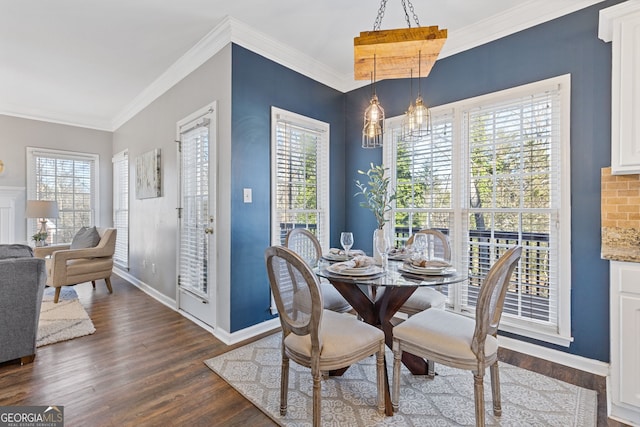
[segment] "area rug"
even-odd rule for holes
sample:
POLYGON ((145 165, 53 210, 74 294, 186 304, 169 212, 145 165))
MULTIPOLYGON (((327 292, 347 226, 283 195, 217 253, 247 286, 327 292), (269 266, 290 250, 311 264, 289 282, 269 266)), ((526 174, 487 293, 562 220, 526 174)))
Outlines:
POLYGON ((36 345, 38 347, 83 336, 89 335, 95 333, 95 328, 89 316, 80 302, 77 293, 73 288, 63 287, 61 293, 58 304, 53 302, 55 288, 50 287, 45 289, 41 309, 38 330, 36 345))
MULTIPOLYGON (((470 372, 436 364, 437 376, 432 380, 425 377, 412 375, 403 367, 401 378, 400 410, 390 418, 378 413, 376 407, 375 358, 371 357, 347 369, 342 377, 322 380, 322 426, 446 426, 475 425, 473 389, 473 378, 470 372)), ((279 416, 281 357, 280 349, 281 335, 278 333, 205 361, 206 365, 219 375, 278 424, 286 427, 310 426, 312 417, 312 383, 310 370, 290 361, 290 379, 287 416, 279 416)), ((489 371, 485 377, 486 424, 502 426, 570 426, 583 427, 596 425, 597 401, 596 392, 579 387, 500 362, 500 372, 503 416, 494 418, 492 410, 489 371)), ((388 349, 386 356, 389 375, 391 375, 392 354, 388 349)))

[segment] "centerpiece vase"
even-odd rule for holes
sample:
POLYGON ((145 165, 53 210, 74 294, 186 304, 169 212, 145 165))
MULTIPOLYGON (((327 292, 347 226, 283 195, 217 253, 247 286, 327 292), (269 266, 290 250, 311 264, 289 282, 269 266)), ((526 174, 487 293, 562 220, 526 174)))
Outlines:
POLYGON ((383 259, 382 254, 378 250, 379 244, 378 246, 378 241, 385 238, 385 230, 382 228, 375 228, 373 235, 373 257, 375 264, 381 266, 383 263, 383 259))

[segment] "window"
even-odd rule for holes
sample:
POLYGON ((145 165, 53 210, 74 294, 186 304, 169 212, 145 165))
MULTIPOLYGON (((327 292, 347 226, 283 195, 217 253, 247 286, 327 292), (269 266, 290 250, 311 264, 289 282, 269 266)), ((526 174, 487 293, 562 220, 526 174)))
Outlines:
POLYGON ((465 285, 449 292, 449 306, 454 311, 473 313, 480 286, 490 267, 509 246, 522 245, 523 254, 508 291, 500 329, 556 344, 568 345, 570 341, 570 233, 569 127, 570 79, 567 75, 432 109, 432 132, 427 138, 410 143, 400 137, 401 117, 388 120, 384 154, 398 198, 393 213, 396 242, 401 243, 417 230, 423 228, 436 228, 448 235, 454 254, 464 254, 462 268, 468 269, 469 279, 465 285))
POLYGON ((114 263, 123 268, 128 268, 129 249, 128 244, 128 222, 129 217, 128 213, 129 205, 129 165, 128 150, 116 154, 112 159, 113 167, 113 224, 117 231, 117 237, 114 255, 114 263))
POLYGON ((329 124, 272 107, 272 146, 271 150, 272 166, 272 244, 283 244, 287 234, 292 228, 305 227, 315 234, 323 247, 328 248, 329 241, 329 124))
MULTIPOLYGON (((59 211, 59 218, 49 218, 49 230, 50 238, 49 243, 69 243, 78 230, 83 226, 94 225, 99 199, 98 171, 99 155, 27 147, 27 199, 34 200, 57 200, 59 211)), ((28 237, 36 231, 37 225, 35 220, 29 220, 27 228, 28 237)))

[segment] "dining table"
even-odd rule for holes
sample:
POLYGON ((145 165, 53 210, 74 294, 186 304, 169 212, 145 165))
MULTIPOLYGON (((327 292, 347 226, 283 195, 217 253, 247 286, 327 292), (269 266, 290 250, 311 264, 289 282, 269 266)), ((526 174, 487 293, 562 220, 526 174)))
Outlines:
MULTIPOLYGON (((380 267, 371 270, 373 274, 349 274, 349 270, 342 272, 330 267, 335 264, 335 259, 322 259, 315 271, 319 277, 327 279, 352 307, 364 322, 381 328, 385 336, 385 344, 392 349, 393 337, 393 326, 398 323, 394 318, 398 311, 411 295, 420 287, 428 286, 441 291, 446 291, 449 286, 465 281, 468 277, 466 272, 452 268, 445 269, 437 273, 421 274, 408 270, 402 260, 389 260, 384 267, 380 267)), ((404 352, 402 358, 402 362, 413 375, 428 375, 428 363, 420 357, 404 352)), ((385 361, 385 413, 390 416, 394 414, 391 404, 389 381, 385 361)), ((332 372, 331 375, 340 375, 344 372, 332 372)))

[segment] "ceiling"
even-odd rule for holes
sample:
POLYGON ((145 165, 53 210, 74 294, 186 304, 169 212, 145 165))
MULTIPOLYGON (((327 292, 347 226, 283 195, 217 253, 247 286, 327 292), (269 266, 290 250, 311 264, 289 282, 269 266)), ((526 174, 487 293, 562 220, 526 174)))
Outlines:
MULTIPOLYGON (((195 45, 204 38, 218 37, 224 23, 233 23, 226 39, 242 45, 344 92, 367 83, 353 80, 353 39, 361 31, 371 30, 380 4, 377 0, 119 0, 0 0, 0 114, 4 114, 106 130, 115 129, 152 100, 160 81, 167 83, 167 71, 189 55, 195 45)), ((414 0, 413 5, 422 26, 435 25, 448 29, 449 36, 440 57, 444 57, 588 6, 601 0, 414 0)), ((391 0, 387 5, 381 29, 403 28, 407 26, 400 0, 391 0)))

